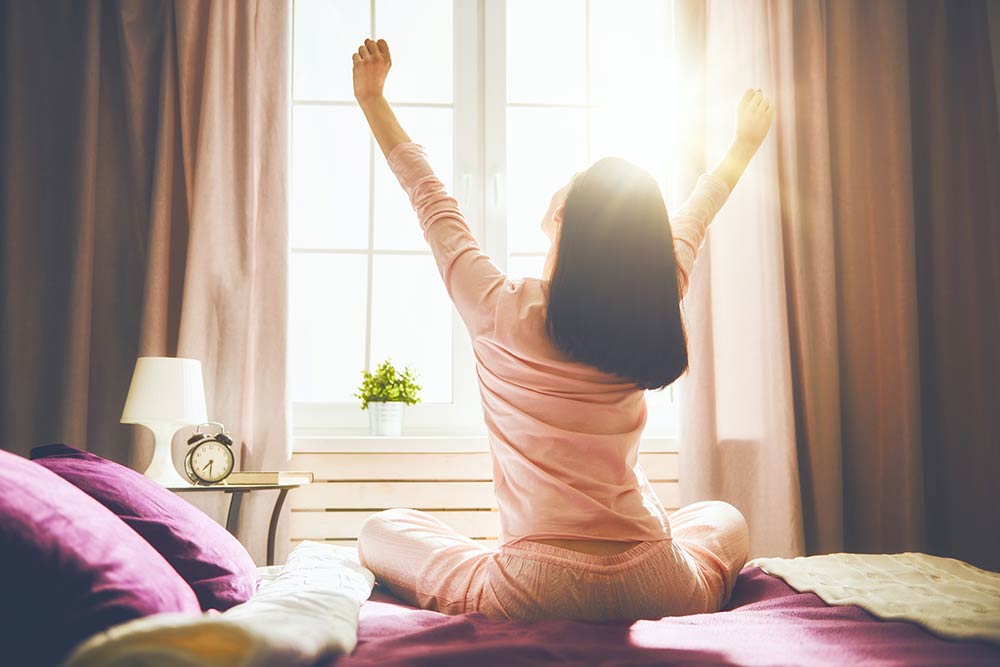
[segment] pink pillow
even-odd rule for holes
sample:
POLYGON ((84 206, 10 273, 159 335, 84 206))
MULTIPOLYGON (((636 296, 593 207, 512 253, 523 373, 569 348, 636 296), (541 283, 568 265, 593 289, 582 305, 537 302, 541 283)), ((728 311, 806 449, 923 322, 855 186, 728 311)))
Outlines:
POLYGON ((193 589, 203 610, 214 609, 222 611, 248 600, 258 586, 258 573, 254 561, 239 541, 209 516, 177 495, 129 468, 93 454, 60 444, 33 448, 31 458, 88 494, 124 521, 158 551, 193 589))
POLYGON ((112 513, 77 488, 46 469, 11 453, 0 450, 0 574, 0 660, 6 665, 52 665, 62 660, 78 642, 113 625, 159 612, 201 612, 193 590, 151 546, 112 513))

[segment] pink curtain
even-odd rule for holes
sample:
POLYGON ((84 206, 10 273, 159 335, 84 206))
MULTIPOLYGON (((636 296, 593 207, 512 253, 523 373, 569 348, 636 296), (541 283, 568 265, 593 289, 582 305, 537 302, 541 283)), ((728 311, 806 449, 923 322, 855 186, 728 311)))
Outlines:
MULTIPOLYGON (((60 440, 143 469, 151 453, 151 436, 142 428, 118 424, 134 361, 138 355, 185 356, 202 360, 209 417, 225 423, 236 439, 240 465, 246 469, 282 468, 290 454, 285 388, 286 292, 286 158, 288 119, 289 3, 285 0, 223 0, 208 2, 126 0, 89 2, 4 3, 0 10, 3 80, 0 84, 0 149, 3 277, 2 287, 2 447, 25 453, 35 444, 60 440)), ((245 503, 240 537, 262 563, 268 515, 274 498, 252 494, 245 503)), ((220 499, 199 504, 222 518, 226 504, 220 499)), ((175 463, 181 464, 185 448, 182 433, 174 442, 175 463)))
MULTIPOLYGON (((995 232, 1000 210, 988 193, 995 188, 998 140, 985 4, 766 0, 739 2, 676 0, 678 48, 686 60, 681 134, 689 137, 679 187, 685 188, 722 153, 731 131, 733 105, 745 87, 759 87, 771 93, 778 109, 775 127, 711 229, 685 301, 691 349, 690 372, 683 381, 681 484, 685 502, 717 497, 733 503, 749 517, 752 556, 853 551, 929 550, 987 565, 1000 563, 996 537, 976 538, 990 516, 996 525, 998 493, 977 485, 1000 472, 995 431, 980 420, 976 401, 962 401, 955 378, 946 398, 927 400, 936 369, 970 364, 1000 371, 983 334, 996 331, 1000 283, 995 280, 1000 251, 995 232), (913 153, 934 146, 935 134, 955 145, 983 147, 976 172, 963 184, 943 176, 959 164, 971 165, 961 150, 937 150, 934 173, 913 153), (969 303, 932 322, 927 304, 968 288, 949 271, 968 262, 980 310, 969 303), (929 340, 962 331, 965 343, 931 353, 929 340), (943 480, 940 465, 975 460, 964 481, 956 474, 943 480), (922 116, 927 106, 965 117, 962 125, 922 116), (918 97, 911 82, 939 82, 918 97), (960 221, 947 214, 949 204, 964 203, 960 221), (950 524, 951 541, 927 539, 950 524), (942 237, 955 241, 943 263, 942 237), (951 429, 929 429, 929 421, 951 423, 951 429), (940 260, 930 267, 928 252, 940 260), (962 491, 971 482, 979 492, 962 491)), ((985 372, 972 378, 973 390, 986 397, 997 389, 985 372)))
MULTIPOLYGON (((788 299, 797 296, 790 288, 784 260, 785 241, 779 183, 779 131, 773 131, 711 228, 696 265, 684 305, 689 332, 690 370, 682 381, 681 482, 684 503, 713 497, 731 502, 743 511, 749 521, 751 555, 797 555, 804 550, 799 470, 797 465, 788 299)), ((785 118, 786 100, 778 94, 766 7, 761 3, 709 3, 677 2, 678 45, 686 72, 680 97, 685 101, 680 135, 690 137, 679 187, 684 190, 723 153, 731 137, 735 103, 746 86, 769 90, 777 104, 778 127, 797 128, 785 118)), ((822 200, 816 201, 795 190, 786 205, 822 208, 822 200)), ((828 180, 822 162, 802 179, 828 180)), ((812 222, 817 234, 829 233, 829 216, 812 222)), ((813 288, 823 293, 825 274, 819 271, 813 288)), ((825 127, 804 129, 823 137, 825 127)))

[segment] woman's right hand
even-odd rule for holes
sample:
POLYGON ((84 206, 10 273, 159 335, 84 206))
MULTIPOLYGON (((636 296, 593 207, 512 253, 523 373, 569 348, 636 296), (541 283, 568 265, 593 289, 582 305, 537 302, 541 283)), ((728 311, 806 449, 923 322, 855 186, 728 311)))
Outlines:
POLYGON ((384 39, 374 40, 366 39, 353 56, 353 86, 356 99, 361 103, 382 97, 385 80, 392 63, 388 45, 384 39))
POLYGON ((756 148, 762 143, 768 132, 772 123, 775 113, 773 106, 760 90, 747 89, 737 107, 736 116, 736 140, 747 144, 756 148))

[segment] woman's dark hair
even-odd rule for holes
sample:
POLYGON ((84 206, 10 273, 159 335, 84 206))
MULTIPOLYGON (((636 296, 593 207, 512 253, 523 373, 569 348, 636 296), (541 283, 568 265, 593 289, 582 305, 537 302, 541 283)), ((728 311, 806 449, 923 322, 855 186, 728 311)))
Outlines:
POLYGON ((567 197, 559 236, 555 270, 550 280, 547 329, 553 344, 571 358, 633 382, 646 390, 668 386, 687 369, 688 359, 685 331, 680 310, 677 274, 671 229, 663 196, 650 173, 620 158, 604 158, 576 177, 567 197))

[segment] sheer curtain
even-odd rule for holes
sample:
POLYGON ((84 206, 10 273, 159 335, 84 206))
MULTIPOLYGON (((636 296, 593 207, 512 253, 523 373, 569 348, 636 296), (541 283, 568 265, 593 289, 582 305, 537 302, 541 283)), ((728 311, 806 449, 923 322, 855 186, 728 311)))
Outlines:
POLYGON ((998 335, 1000 242, 996 233, 1000 213, 994 193, 1000 156, 985 3, 756 0, 744 2, 675 0, 678 56, 684 62, 680 134, 687 137, 678 187, 686 187, 721 154, 731 134, 732 109, 743 88, 758 87, 772 94, 778 111, 774 128, 710 231, 684 304, 688 320, 692 364, 683 384, 681 478, 684 502, 716 497, 733 503, 748 516, 752 556, 851 551, 928 550, 989 566, 1000 563, 996 533, 980 528, 997 522, 998 491, 988 480, 1000 473, 1000 455, 980 397, 995 395, 1000 359, 987 342, 998 335))
POLYGON ((777 104, 777 123, 714 223, 695 266, 690 291, 683 304, 688 324, 690 371, 682 381, 681 486, 684 503, 714 497, 737 505, 749 519, 752 555, 796 555, 804 550, 791 373, 788 298, 781 199, 776 186, 779 180, 779 135, 789 124, 774 67, 767 13, 763 3, 706 3, 677 0, 676 41, 681 67, 681 136, 687 137, 678 186, 685 190, 722 155, 732 137, 734 105, 747 86, 767 90, 777 104))
MULTIPOLYGON (((289 2, 266 0, 199 2, 90 0, 0 4, 0 254, 4 266, 0 282, 0 446, 24 454, 35 444, 62 441, 142 469, 151 453, 151 439, 145 429, 118 424, 133 366, 138 355, 186 356, 202 360, 209 417, 225 423, 236 439, 243 468, 271 470, 285 464, 291 449, 285 405, 286 251, 286 169, 289 2)), ((262 563, 270 499, 251 495, 244 508, 241 538, 262 563)), ((179 436, 174 445, 175 463, 180 463, 186 447, 179 436)), ((222 503, 205 509, 223 514, 222 503)))

